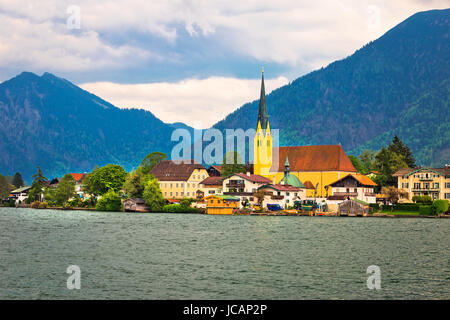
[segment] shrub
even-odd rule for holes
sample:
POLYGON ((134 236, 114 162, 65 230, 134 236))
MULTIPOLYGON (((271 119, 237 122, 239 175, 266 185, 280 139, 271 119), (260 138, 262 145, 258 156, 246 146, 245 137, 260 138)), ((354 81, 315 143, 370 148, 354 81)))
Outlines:
POLYGON ((112 190, 110 190, 101 198, 97 201, 96 210, 103 211, 122 211, 123 208, 121 199, 119 195, 115 192, 112 190))
POLYGON ((423 205, 419 207, 419 214, 422 215, 431 215, 433 214, 433 210, 432 206, 428 205, 423 205))
POLYGON ((448 211, 449 207, 449 201, 447 200, 435 200, 432 205, 433 208, 435 213, 438 214, 444 213, 448 211))
POLYGON ((46 202, 43 202, 39 203, 39 204, 38 208, 41 209, 46 209, 48 205, 48 203, 46 202))
POLYGON ((372 203, 368 205, 370 206, 369 207, 373 208, 376 212, 377 211, 380 209, 380 205, 377 203, 372 203))
POLYGON ((417 203, 423 204, 427 205, 427 204, 431 205, 432 204, 432 200, 430 196, 424 195, 423 196, 419 196, 415 195, 417 196, 413 196, 412 200, 417 203))
POLYGON ((406 203, 402 204, 398 204, 394 206, 394 210, 403 211, 419 211, 419 205, 414 203, 406 203))
POLYGON ((30 208, 38 209, 40 204, 40 203, 39 201, 35 201, 33 202, 32 202, 30 206, 32 207, 30 208))
POLYGON ((197 208, 189 207, 182 206, 181 204, 169 204, 171 205, 167 205, 163 206, 163 210, 162 211, 166 213, 197 213, 201 211, 197 208))

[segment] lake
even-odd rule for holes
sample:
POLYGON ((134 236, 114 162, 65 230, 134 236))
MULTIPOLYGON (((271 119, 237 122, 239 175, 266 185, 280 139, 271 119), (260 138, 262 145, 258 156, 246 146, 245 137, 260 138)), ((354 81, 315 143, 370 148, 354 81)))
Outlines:
POLYGON ((0 299, 450 299, 450 219, 303 217, 209 216, 205 215, 117 213, 0 208, 0 299), (66 271, 69 265, 78 265, 81 271, 81 290, 68 290, 66 284, 69 275, 66 271), (377 265, 381 272, 381 290, 367 289, 367 267, 377 265))

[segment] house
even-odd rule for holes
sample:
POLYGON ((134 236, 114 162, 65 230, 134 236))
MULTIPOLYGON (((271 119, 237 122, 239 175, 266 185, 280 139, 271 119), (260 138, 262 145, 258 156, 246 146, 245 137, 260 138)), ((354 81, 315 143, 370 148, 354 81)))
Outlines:
POLYGON ((240 205, 240 198, 231 196, 223 195, 211 195, 205 198, 207 202, 206 209, 206 213, 212 215, 231 215, 235 210, 239 209, 240 205))
POLYGON ((223 177, 217 176, 211 176, 209 177, 208 177, 204 180, 200 182, 200 188, 206 196, 217 194, 222 194, 223 186, 223 185, 222 181, 223 177))
POLYGON ((76 183, 75 188, 75 192, 80 196, 78 197, 83 198, 84 194, 82 187, 83 179, 85 178, 86 174, 84 173, 70 173, 74 179, 76 183))
POLYGON ((311 181, 308 180, 304 182, 304 184, 306 188, 306 194, 307 198, 314 198, 316 195, 316 189, 314 185, 313 185, 311 181))
POLYGON ((450 165, 446 165, 442 168, 433 168, 425 167, 401 169, 392 175, 398 179, 398 188, 406 191, 408 200, 412 200, 412 196, 419 196, 428 195, 433 199, 450 200, 450 165))
POLYGON ((29 191, 31 188, 31 186, 26 186, 28 187, 22 187, 14 190, 10 192, 11 196, 9 197, 14 199, 16 204, 17 205, 23 202, 27 199, 29 192, 29 191))
POLYGON ((370 209, 369 204, 363 201, 355 199, 351 199, 353 200, 348 200, 343 202, 338 205, 338 215, 341 216, 363 216, 368 214, 370 209))
POLYGON ((289 158, 291 175, 295 176, 301 181, 310 181, 314 187, 317 185, 316 196, 322 198, 326 196, 326 186, 333 182, 357 171, 343 149, 341 145, 324 145, 302 146, 295 146, 274 148, 273 146, 266 100, 264 80, 264 71, 262 77, 258 117, 254 142, 253 158, 254 174, 263 176, 272 180, 280 181, 283 177, 284 168, 284 164, 287 158, 289 158))
POLYGON ((211 165, 207 170, 210 177, 217 177, 221 176, 221 171, 222 167, 217 165, 211 165))
POLYGON ((374 179, 375 177, 380 175, 381 173, 378 171, 371 171, 365 174, 365 175, 371 179, 374 179))
POLYGON ((208 173, 206 169, 203 165, 197 163, 193 160, 178 161, 168 160, 163 160, 151 170, 151 172, 159 182, 162 193, 165 199, 195 198, 197 190, 201 190, 200 183, 208 177, 208 173))
POLYGON ((266 208, 268 204, 279 204, 282 208, 293 207, 295 201, 302 200, 306 200, 306 188, 302 188, 294 187, 290 185, 286 184, 275 184, 277 185, 267 184, 269 185, 264 185, 258 188, 258 191, 263 191, 266 195, 262 203, 262 207, 266 208))
POLYGON ((124 210, 124 211, 129 212, 148 212, 150 211, 150 207, 146 205, 145 200, 142 198, 129 198, 131 199, 126 199, 123 204, 124 210))
POLYGON ((239 197, 241 202, 254 202, 253 194, 258 190, 259 187, 272 183, 269 179, 259 175, 255 175, 248 172, 246 174, 242 173, 238 173, 230 175, 227 177, 223 178, 222 185, 223 183, 223 194, 230 196, 239 197))
POLYGON ((345 200, 356 199, 368 203, 376 203, 376 196, 374 190, 377 184, 368 177, 364 175, 358 174, 350 174, 332 183, 328 187, 327 192, 330 193, 328 200, 345 200))

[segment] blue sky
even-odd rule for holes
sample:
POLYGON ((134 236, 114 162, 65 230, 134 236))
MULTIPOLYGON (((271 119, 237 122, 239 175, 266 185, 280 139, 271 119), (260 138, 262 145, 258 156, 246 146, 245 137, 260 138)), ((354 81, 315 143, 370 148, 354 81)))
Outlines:
POLYGON ((266 86, 269 92, 309 72, 322 67, 335 60, 344 58, 416 12, 447 7, 449 1, 435 0, 400 0, 396 1, 336 0, 301 1, 297 0, 255 1, 230 0, 226 1, 188 0, 174 0, 84 1, 48 0, 35 1, 0 0, 0 81, 6 80, 23 71, 39 73, 49 72, 69 80, 120 107, 137 107, 149 110, 166 122, 181 121, 197 127, 207 128, 246 102, 258 98, 261 66, 265 66, 266 86))

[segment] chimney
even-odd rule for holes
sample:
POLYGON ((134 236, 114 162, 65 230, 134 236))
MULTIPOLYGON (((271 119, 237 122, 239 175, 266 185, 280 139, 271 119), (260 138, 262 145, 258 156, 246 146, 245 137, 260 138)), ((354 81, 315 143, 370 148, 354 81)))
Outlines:
POLYGON ((250 177, 250 175, 251 175, 249 171, 248 170, 246 174, 248 174, 246 175, 250 177))
POLYGON ((276 185, 276 179, 274 175, 273 178, 273 185, 276 185))

